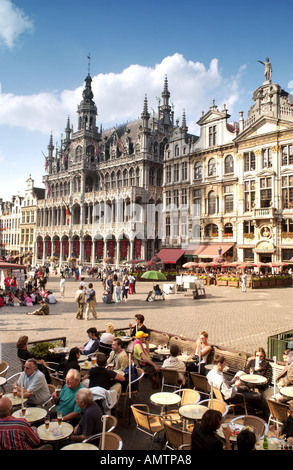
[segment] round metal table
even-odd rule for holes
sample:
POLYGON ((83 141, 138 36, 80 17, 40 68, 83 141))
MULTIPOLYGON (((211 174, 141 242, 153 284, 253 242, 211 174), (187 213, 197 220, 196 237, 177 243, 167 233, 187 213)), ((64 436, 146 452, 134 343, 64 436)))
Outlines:
POLYGON ((63 447, 59 450, 94 450, 98 451, 100 449, 94 445, 89 443, 85 443, 81 442, 82 443, 73 443, 63 447))
POLYGON ((42 441, 50 442, 54 443, 65 439, 69 437, 72 433, 74 429, 72 425, 66 422, 62 422, 62 424, 60 428, 57 421, 52 421, 50 424, 48 431, 47 429, 46 431, 45 424, 43 424, 37 428, 37 430, 39 437, 42 441))
POLYGON ((33 424, 38 422, 44 419, 47 414, 47 410, 43 408, 37 407, 30 407, 26 408, 26 413, 23 417, 21 409, 16 411, 12 413, 12 416, 18 418, 25 418, 28 423, 33 424))
POLYGON ((160 405, 165 412, 167 411, 167 407, 171 405, 175 405, 180 403, 181 399, 181 397, 177 394, 166 392, 160 392, 153 394, 150 396, 150 400, 153 404, 158 405, 160 405))
POLYGON ((288 398, 293 398, 293 386, 286 386, 288 387, 283 387, 279 389, 280 394, 285 397, 288 398))

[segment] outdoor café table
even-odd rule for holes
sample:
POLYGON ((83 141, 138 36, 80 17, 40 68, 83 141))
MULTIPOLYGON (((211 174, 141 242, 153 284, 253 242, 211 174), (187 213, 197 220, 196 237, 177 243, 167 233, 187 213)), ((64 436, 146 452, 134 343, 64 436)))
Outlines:
POLYGON ((81 443, 73 443, 65 446, 60 449, 61 450, 94 450, 98 451, 99 450, 97 446, 93 445, 94 444, 79 442, 81 443))
POLYGON ((161 355, 170 355, 170 349, 156 349, 155 352, 156 354, 161 355))
POLYGON ((263 376, 255 374, 244 374, 239 377, 240 380, 250 387, 254 388, 260 385, 267 383, 267 378, 263 376))
POLYGON ((184 405, 179 408, 179 413, 184 419, 191 420, 200 420, 205 412, 208 410, 208 407, 198 404, 191 404, 189 405, 184 405))
POLYGON ((286 386, 288 387, 283 387, 279 389, 280 394, 287 398, 291 398, 292 400, 293 396, 293 386, 286 386))
POLYGON ((181 396, 178 395, 180 394, 176 394, 168 392, 160 392, 153 394, 150 396, 150 400, 153 404, 162 406, 161 407, 162 411, 167 412, 167 407, 170 405, 174 405, 179 404, 181 400, 181 396))
POLYGON ((225 436, 222 427, 228 424, 232 432, 232 436, 231 434, 230 439, 232 445, 232 449, 234 449, 234 446, 237 441, 237 437, 240 432, 245 426, 242 425, 237 423, 237 424, 234 423, 232 424, 228 422, 221 425, 219 429, 216 432, 219 436, 221 439, 225 440, 225 436))
POLYGON ((178 360, 182 361, 183 362, 194 362, 191 356, 189 355, 184 354, 177 356, 178 360))
POLYGON ((25 416, 22 416, 22 410, 17 410, 11 414, 16 418, 25 418, 28 423, 33 424, 38 422, 44 419, 47 414, 47 410, 43 408, 39 407, 27 407, 25 416))
MULTIPOLYGON (((12 403, 13 407, 20 406, 22 404, 22 400, 21 397, 14 397, 13 393, 8 393, 4 395, 2 395, 10 399, 12 403)), ((23 403, 26 403, 27 401, 27 399, 23 399, 23 403)))
POLYGON ((40 439, 43 441, 49 442, 53 444, 61 441, 67 438, 72 434, 74 429, 72 425, 71 424, 66 422, 62 422, 62 424, 59 429, 59 425, 57 421, 51 421, 50 424, 48 431, 47 429, 46 431, 45 424, 40 425, 37 429, 38 434, 40 439), (58 432, 60 428, 60 432, 59 434, 58 432))
POLYGON ((2 388, 4 392, 4 385, 5 385, 7 381, 5 377, 0 377, 0 385, 2 388))

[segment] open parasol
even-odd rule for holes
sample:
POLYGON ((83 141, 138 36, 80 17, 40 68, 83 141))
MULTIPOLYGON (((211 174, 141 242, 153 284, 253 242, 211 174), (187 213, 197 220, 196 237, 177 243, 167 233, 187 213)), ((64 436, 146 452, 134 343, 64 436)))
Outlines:
POLYGON ((184 268, 198 267, 199 263, 193 262, 188 262, 184 264, 181 266, 184 268))

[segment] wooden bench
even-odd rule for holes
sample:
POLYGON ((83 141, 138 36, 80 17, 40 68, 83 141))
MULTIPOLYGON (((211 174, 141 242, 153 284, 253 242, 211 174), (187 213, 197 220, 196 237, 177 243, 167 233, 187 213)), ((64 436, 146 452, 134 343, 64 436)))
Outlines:
POLYGON ((218 356, 216 355, 224 356, 226 360, 226 364, 229 369, 227 372, 230 375, 235 375, 235 373, 241 370, 244 370, 247 360, 250 355, 246 353, 237 351, 229 350, 222 348, 218 346, 214 346, 214 357, 218 356))

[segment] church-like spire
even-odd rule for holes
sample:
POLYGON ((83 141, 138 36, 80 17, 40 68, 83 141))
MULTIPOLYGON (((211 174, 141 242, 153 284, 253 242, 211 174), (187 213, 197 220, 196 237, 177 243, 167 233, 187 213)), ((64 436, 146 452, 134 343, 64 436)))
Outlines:
POLYGON ((186 122, 186 117, 185 110, 183 110, 182 120, 181 131, 187 133, 188 129, 186 122))

